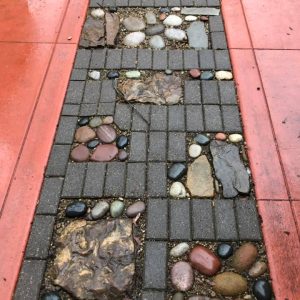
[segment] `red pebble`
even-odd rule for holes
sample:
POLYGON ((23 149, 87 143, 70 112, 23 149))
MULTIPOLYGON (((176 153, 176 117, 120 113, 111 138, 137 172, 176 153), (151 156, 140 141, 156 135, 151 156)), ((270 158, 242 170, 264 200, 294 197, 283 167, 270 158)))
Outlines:
POLYGON ((190 76, 193 78, 199 78, 201 74, 201 71, 198 69, 191 69, 189 72, 190 76))

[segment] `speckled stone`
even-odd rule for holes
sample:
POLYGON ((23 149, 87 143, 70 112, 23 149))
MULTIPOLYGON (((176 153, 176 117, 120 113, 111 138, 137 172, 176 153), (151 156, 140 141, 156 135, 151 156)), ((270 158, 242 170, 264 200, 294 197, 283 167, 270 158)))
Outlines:
POLYGON ((171 270, 171 280, 172 284, 176 290, 181 291, 187 291, 192 288, 192 286, 194 282, 194 276, 193 271, 189 263, 181 261, 176 263, 175 263, 171 270))
POLYGON ((188 152, 189 152, 189 156, 193 158, 195 158, 199 157, 202 151, 202 147, 201 146, 196 144, 191 144, 193 145, 190 145, 188 152))
POLYGON ((146 207, 145 203, 142 201, 138 201, 134 203, 127 208, 126 213, 127 216, 132 218, 137 216, 140 212, 141 214, 145 211, 146 207))
POLYGON ((170 188, 170 196, 174 197, 175 198, 185 198, 187 194, 186 191, 185 186, 180 182, 173 182, 170 188))
POLYGON ((112 124, 114 120, 113 117, 114 116, 107 116, 103 118, 102 123, 103 124, 105 125, 112 124))
POLYGON ((92 219, 96 220, 101 218, 108 212, 109 208, 109 204, 105 201, 100 201, 92 208, 91 213, 92 219))
POLYGON ((189 245, 187 243, 183 242, 181 243, 180 243, 173 247, 170 252, 170 255, 174 257, 179 257, 185 254, 189 249, 189 245))
POLYGON ((233 143, 238 143, 243 141, 243 136, 239 134, 230 134, 229 137, 229 141, 233 143))

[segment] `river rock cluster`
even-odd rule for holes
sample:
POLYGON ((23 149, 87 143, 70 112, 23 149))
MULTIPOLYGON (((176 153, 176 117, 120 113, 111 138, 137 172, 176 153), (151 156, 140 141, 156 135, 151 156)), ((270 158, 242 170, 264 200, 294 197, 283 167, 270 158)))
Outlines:
POLYGON ((127 10, 124 14, 117 12, 106 11, 101 8, 92 9, 86 20, 82 33, 80 41, 80 46, 85 47, 102 47, 106 46, 113 47, 118 45, 120 33, 124 33, 120 40, 121 44, 127 47, 139 47, 142 45, 155 49, 162 49, 166 47, 169 42, 178 44, 182 43, 193 49, 207 49, 209 46, 209 41, 207 23, 209 16, 215 15, 219 15, 220 10, 215 8, 184 8, 174 7, 172 8, 162 8, 159 10, 155 9, 151 10, 139 9, 138 13, 132 13, 127 10))
POLYGON ((128 155, 126 148, 129 143, 129 139, 127 135, 123 134, 118 134, 116 127, 113 123, 113 117, 109 116, 105 117, 96 116, 92 117, 82 117, 78 119, 78 127, 75 132, 74 142, 74 146, 69 157, 74 161, 79 162, 91 161, 102 162, 110 161, 117 158, 121 161, 127 160, 128 155))
POLYGON ((208 136, 203 134, 199 134, 194 137, 192 142, 189 147, 188 152, 192 162, 188 165, 184 163, 175 163, 170 166, 168 170, 168 178, 172 181, 169 192, 171 197, 178 198, 192 197, 209 198, 213 198, 218 191, 221 184, 224 198, 232 198, 240 194, 248 194, 250 191, 250 178, 247 169, 244 165, 240 156, 239 143, 243 141, 243 137, 239 134, 232 134, 228 136, 223 133, 217 133, 213 140, 208 136), (209 152, 212 157, 212 163, 210 160, 209 152), (216 178, 214 178, 213 173, 215 174, 216 178))
POLYGON ((233 245, 226 243, 222 243, 218 245, 216 250, 214 251, 209 247, 198 244, 190 247, 189 243, 179 243, 170 250, 170 255, 175 262, 171 266, 170 274, 172 285, 177 292, 172 296, 172 300, 183 300, 186 292, 193 290, 193 286, 199 275, 207 277, 211 285, 212 293, 214 298, 210 298, 206 296, 196 295, 190 296, 188 300, 218 300, 217 296, 226 297, 235 297, 245 295, 244 299, 252 299, 251 295, 247 295, 251 290, 257 299, 262 300, 270 300, 272 297, 272 291, 271 286, 264 276, 267 271, 267 263, 259 257, 259 253, 256 245, 247 241, 235 250, 233 245), (248 278, 255 283, 251 286, 249 285, 248 278))

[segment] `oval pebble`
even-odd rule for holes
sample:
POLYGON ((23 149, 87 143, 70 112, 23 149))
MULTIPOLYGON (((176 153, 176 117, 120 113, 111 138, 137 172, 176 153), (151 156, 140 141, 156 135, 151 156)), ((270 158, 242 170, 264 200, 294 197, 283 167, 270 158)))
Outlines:
POLYGON ((103 18, 105 14, 104 10, 100 8, 96 8, 98 9, 93 9, 91 12, 92 17, 97 18, 103 18))
POLYGON ((185 17, 185 21, 192 22, 197 20, 197 16, 189 15, 185 17))
POLYGON ((169 15, 163 22, 164 25, 169 26, 179 26, 181 25, 183 21, 179 16, 175 15, 169 15))
POLYGON ((214 79, 214 73, 210 71, 203 71, 201 74, 200 79, 203 80, 210 80, 214 79))
POLYGON ((207 136, 202 134, 197 134, 199 135, 195 136, 194 141, 198 143, 200 145, 208 145, 210 141, 210 140, 207 136))
POLYGON ((244 244, 236 250, 232 258, 232 267, 236 269, 238 272, 242 272, 250 269, 250 268, 254 263, 255 262, 258 255, 258 251, 256 247, 253 243, 248 242, 244 244))
POLYGON ((232 80, 233 78, 233 76, 231 72, 227 71, 217 71, 215 74, 216 79, 219 80, 232 80))
POLYGON ((102 125, 97 128, 97 135, 100 140, 104 143, 110 143, 114 142, 117 136, 116 131, 111 125, 102 125))
POLYGON ((123 213, 125 205, 124 204, 122 201, 116 200, 117 201, 113 201, 110 206, 110 213, 112 217, 116 218, 118 217, 123 213))
POLYGON ((114 120, 113 117, 114 116, 107 116, 103 118, 102 123, 102 124, 109 125, 107 124, 112 124, 114 120))
POLYGON ((87 206, 84 202, 78 201, 77 201, 70 204, 66 207, 65 213, 66 217, 73 218, 80 217, 84 216, 87 211, 87 206))
POLYGON ((186 32, 180 29, 171 28, 167 28, 165 31, 165 35, 169 40, 182 41, 186 39, 187 39, 187 37, 186 32))
POLYGON ((181 10, 181 8, 179 7, 175 7, 171 8, 171 11, 174 12, 180 12, 181 10))
POLYGON ((121 161, 125 161, 128 157, 128 153, 124 150, 120 150, 118 154, 118 159, 121 161))
POLYGON ((230 134, 229 137, 229 141, 233 143, 238 143, 243 141, 243 136, 239 134, 230 134))
POLYGON ((112 70, 107 73, 107 78, 110 79, 114 79, 119 78, 120 75, 118 71, 117 71, 112 70))
POLYGON ((231 255, 232 257, 233 251, 233 246, 229 244, 225 243, 223 243, 219 245, 218 244, 217 251, 218 256, 222 258, 222 259, 226 259, 230 257, 231 255))
POLYGON ((94 140, 92 140, 87 143, 87 147, 90 149, 93 149, 97 147, 100 143, 100 141, 96 139, 94 140))
POLYGON ((55 292, 50 291, 52 292, 47 292, 42 295, 41 300, 61 300, 61 298, 59 294, 55 292))
POLYGON ((131 47, 135 47, 139 46, 143 41, 144 43, 145 37, 145 33, 141 32, 132 32, 125 36, 124 41, 123 41, 126 46, 131 47))
POLYGON ((189 152, 189 156, 193 158, 196 158, 200 156, 202 151, 202 147, 201 146, 196 144, 191 144, 193 145, 190 145, 188 152, 189 152))
POLYGON ((100 126, 102 124, 102 120, 101 117, 96 117, 92 118, 89 122, 89 126, 93 128, 100 126))
POLYGON ((171 281, 176 290, 181 291, 188 291, 192 287, 194 280, 194 276, 193 271, 189 263, 181 261, 182 262, 179 262, 175 263, 171 270, 171 281))
POLYGON ((170 190, 170 196, 177 198, 182 198, 186 197, 186 190, 184 186, 181 182, 175 182, 171 185, 170 190))
POLYGON ((79 118, 77 123, 78 123, 79 126, 84 126, 88 124, 89 122, 89 117, 82 117, 80 118, 79 118))
POLYGON ((104 201, 100 201, 93 207, 91 211, 91 215, 94 220, 102 218, 108 211, 109 209, 109 205, 108 203, 104 201))
POLYGON ((197 68, 189 70, 189 74, 192 78, 196 79, 200 77, 201 73, 200 69, 195 69, 197 68))
POLYGON ((125 74, 126 77, 132 79, 137 79, 141 77, 141 75, 140 71, 134 70, 132 71, 127 71, 125 74))
POLYGON ((253 286, 253 293, 255 296, 257 300, 271 300, 272 298, 272 290, 271 286, 268 281, 267 281, 263 279, 259 279, 261 280, 257 280, 253 286))
POLYGON ((225 141, 227 139, 227 135, 224 133, 220 133, 222 132, 218 133, 215 135, 215 139, 218 140, 225 141))
POLYGON ((119 149, 123 149, 124 148, 128 145, 129 141, 127 136, 123 135, 119 136, 118 137, 116 140, 116 144, 119 149))
POLYGON ((174 247, 170 250, 170 255, 174 257, 179 257, 185 254, 189 249, 189 245, 187 243, 183 242, 184 243, 180 243, 174 247))
POLYGON ((89 158, 90 153, 88 148, 85 146, 81 144, 72 149, 70 156, 73 161, 79 162, 83 162, 88 160, 89 158))
POLYGON ((90 128, 91 127, 86 126, 82 126, 77 129, 75 133, 75 140, 80 143, 85 143, 95 138, 96 136, 96 135, 95 131, 90 128))
POLYGON ((258 277, 264 274, 267 270, 267 264, 265 262, 261 261, 258 261, 254 263, 254 264, 249 271, 249 275, 252 277, 258 277))
POLYGON ((143 213, 145 211, 146 207, 145 203, 142 201, 137 201, 128 207, 126 211, 126 215, 131 218, 132 218, 138 215, 139 213, 143 213))
POLYGON ((103 144, 105 145, 101 145, 97 146, 91 157, 92 162, 93 161, 104 162, 110 161, 116 157, 118 153, 118 149, 115 145, 111 144, 103 144))
POLYGON ((184 295, 185 294, 178 292, 176 293, 172 296, 172 300, 184 300, 184 295))

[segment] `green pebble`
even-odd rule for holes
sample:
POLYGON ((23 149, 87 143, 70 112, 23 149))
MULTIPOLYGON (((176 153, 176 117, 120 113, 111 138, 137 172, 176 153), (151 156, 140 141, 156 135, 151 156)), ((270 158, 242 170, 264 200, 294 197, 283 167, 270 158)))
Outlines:
POLYGON ((136 79, 140 78, 141 74, 139 71, 127 71, 126 73, 126 77, 132 79, 136 79))
POLYGON ((112 203, 110 207, 110 212, 111 216, 115 218, 119 217, 123 213, 125 205, 124 204, 122 201, 117 200, 113 202, 112 203))
POLYGON ((172 300, 184 300, 184 295, 185 294, 178 292, 172 296, 172 300))

